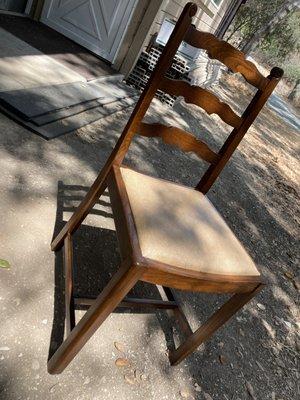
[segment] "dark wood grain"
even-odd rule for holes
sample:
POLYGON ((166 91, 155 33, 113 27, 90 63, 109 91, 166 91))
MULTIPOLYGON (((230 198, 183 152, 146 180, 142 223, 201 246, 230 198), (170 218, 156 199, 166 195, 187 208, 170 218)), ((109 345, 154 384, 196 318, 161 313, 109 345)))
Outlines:
POLYGON ((125 185, 121 175, 120 167, 117 165, 113 165, 109 176, 108 177, 108 185, 111 201, 112 208, 116 230, 118 237, 119 244, 122 259, 126 260, 130 260, 131 263, 139 265, 142 256, 139 244, 138 236, 135 225, 125 185))
POLYGON ((132 267, 126 263, 122 265, 89 309, 67 337, 48 362, 48 372, 51 374, 56 374, 61 373, 105 320, 123 299, 138 280, 142 272, 142 269, 137 267, 132 267))
POLYGON ((228 301, 199 328, 191 335, 176 349, 169 354, 170 361, 171 365, 176 365, 179 363, 195 350, 198 347, 204 342, 210 338, 213 333, 225 323, 242 307, 258 293, 262 289, 262 285, 258 285, 255 289, 248 293, 236 294, 228 301))
POLYGON ((187 103, 195 104, 203 109, 209 114, 217 114, 224 122, 233 127, 239 127, 242 121, 242 120, 232 109, 229 105, 225 103, 220 101, 217 96, 205 89, 195 86, 193 86, 188 83, 184 81, 176 80, 165 77, 161 82, 159 88, 163 91, 175 96, 182 96, 187 103))
POLYGON ((248 82, 259 89, 263 90, 267 83, 266 79, 258 70, 254 64, 246 59, 244 54, 228 43, 219 39, 212 34, 207 32, 202 32, 191 26, 186 35, 184 41, 192 46, 206 50, 208 55, 212 59, 216 59, 218 60, 232 70, 233 72, 242 74, 248 82))
POLYGON ((69 334, 75 325, 75 314, 73 294, 73 250, 72 237, 68 234, 64 241, 64 257, 65 279, 65 306, 66 328, 66 333, 69 334))
POLYGON ((219 152, 220 158, 216 164, 210 166, 205 173, 196 187, 196 189, 206 194, 218 177, 232 155, 263 107, 279 82, 280 79, 284 72, 278 68, 274 68, 271 72, 270 76, 267 79, 267 84, 264 90, 258 90, 254 97, 244 112, 242 116, 243 121, 239 128, 235 128, 228 137, 219 152))
POLYGON ((215 164, 219 160, 220 156, 211 150, 208 145, 201 141, 195 138, 192 134, 185 131, 179 128, 155 123, 156 124, 141 123, 138 130, 138 134, 148 137, 159 137, 166 143, 177 147, 186 152, 192 152, 202 159, 210 163, 215 164))
MULTIPOLYGON (((181 307, 178 303, 178 307, 170 311, 173 315, 175 319, 175 320, 179 327, 181 332, 184 336, 189 337, 193 332, 187 319, 181 307)), ((175 302, 175 299, 171 289, 167 287, 161 286, 162 289, 165 297, 166 298, 170 301, 175 302)))
MULTIPOLYGON (((175 301, 165 301, 153 299, 130 298, 126 298, 118 304, 118 308, 124 308, 130 307, 144 309, 142 308, 161 309, 173 309, 179 307, 175 301)), ((86 298, 75 298, 74 301, 76 306, 92 306, 96 299, 86 298)))
POLYGON ((244 293, 250 291, 260 283, 263 283, 262 275, 254 276, 229 275, 206 273, 178 267, 160 262, 156 260, 143 258, 138 262, 145 267, 141 280, 147 282, 186 291, 197 291, 211 293, 244 293))
POLYGON ((210 189, 281 78, 283 71, 274 67, 267 79, 261 75, 253 64, 246 60, 243 54, 228 44, 215 38, 212 34, 196 31, 191 25, 193 17, 198 9, 194 3, 187 3, 178 21, 150 79, 111 154, 79 207, 52 242, 52 250, 57 251, 64 245, 65 273, 67 337, 48 362, 48 372, 53 373, 60 373, 72 360, 88 340, 116 307, 121 306, 157 308, 171 308, 188 338, 170 356, 171 363, 176 365, 211 335, 262 288, 263 280, 261 276, 240 276, 204 273, 186 268, 181 268, 145 258, 141 251, 133 213, 120 169, 134 135, 138 133, 148 137, 156 136, 186 152, 193 152, 211 164, 195 189, 206 193, 210 189), (121 255, 121 266, 100 295, 93 302, 86 298, 76 299, 77 304, 89 306, 88 311, 75 327, 75 321, 72 276, 73 255, 72 250, 72 235, 79 227, 106 188, 108 186, 121 255), (213 94, 203 89, 192 87, 184 82, 173 81, 164 77, 183 38, 192 45, 205 49, 210 57, 218 59, 235 72, 241 72, 248 82, 260 88, 241 117, 235 114, 227 104, 223 103, 213 94), (146 124, 142 121, 156 92, 159 88, 173 95, 182 95, 188 103, 196 104, 210 114, 215 113, 234 128, 217 155, 207 145, 189 133, 175 127, 169 127, 159 124, 146 124), (180 307, 175 301, 168 287, 184 290, 214 293, 234 293, 234 296, 201 327, 193 334, 180 307), (166 302, 157 300, 123 299, 138 280, 164 286, 168 296, 166 302))

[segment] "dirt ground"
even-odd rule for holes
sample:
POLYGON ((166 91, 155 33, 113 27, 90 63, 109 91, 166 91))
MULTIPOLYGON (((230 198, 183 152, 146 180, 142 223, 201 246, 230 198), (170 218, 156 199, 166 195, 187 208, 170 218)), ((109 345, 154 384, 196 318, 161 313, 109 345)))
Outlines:
MULTIPOLYGON (((63 225, 105 162, 128 117, 130 109, 120 112, 63 137, 47 142, 0 115, 0 153, 1 223, 0 258, 9 261, 10 269, 0 268, 0 400, 31 399, 116 399, 120 400, 151 399, 248 400, 296 400, 300 397, 299 378, 299 271, 297 266, 299 251, 299 133, 266 106, 208 196, 254 259, 269 283, 263 291, 209 341, 179 366, 170 368, 166 352, 173 339, 167 317, 164 313, 150 314, 136 314, 121 311, 109 317, 62 375, 51 376, 46 372, 47 357, 62 339, 63 307, 62 254, 52 254, 49 246, 54 233, 63 225), (115 341, 122 343, 131 366, 119 368, 114 363, 121 354, 114 346, 115 341)), ((76 294, 98 293, 117 267, 119 259, 109 200, 106 194, 75 236, 76 294)), ((136 137, 125 162, 142 171, 189 185, 195 186, 206 166, 194 156, 180 152, 154 139, 136 137)), ((165 123, 175 124, 193 132, 217 151, 229 131, 217 116, 210 117, 194 106, 188 106, 179 100, 172 110, 155 101, 148 118, 155 119, 160 111, 165 123)), ((193 328, 197 327, 226 296, 212 296, 177 291, 176 296, 180 301, 193 328)), ((250 93, 234 77, 226 76, 215 90, 239 112, 245 108, 250 93)), ((139 295, 158 296, 157 289, 141 284, 136 290, 139 295)))

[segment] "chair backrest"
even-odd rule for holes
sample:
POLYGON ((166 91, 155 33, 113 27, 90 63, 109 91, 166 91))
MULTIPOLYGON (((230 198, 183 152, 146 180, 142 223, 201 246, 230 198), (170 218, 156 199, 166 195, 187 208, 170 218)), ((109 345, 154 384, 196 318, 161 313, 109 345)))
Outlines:
POLYGON ((187 3, 155 68, 115 148, 113 163, 121 163, 125 156, 133 136, 137 134, 149 137, 157 136, 162 138, 166 143, 174 145, 185 151, 194 153, 210 164, 196 188, 204 193, 208 191, 220 173, 274 89, 283 75, 283 71, 279 68, 273 68, 268 77, 264 77, 258 70, 254 64, 245 59, 244 54, 226 42, 218 39, 210 33, 198 31, 192 24, 192 19, 198 9, 194 3, 187 3), (183 40, 192 46, 206 50, 209 57, 218 60, 225 65, 232 71, 241 73, 246 80, 258 89, 252 100, 242 115, 237 115, 229 105, 219 100, 217 96, 205 89, 191 85, 186 82, 167 78, 165 74, 169 68, 178 48, 183 40), (165 126, 160 124, 145 124, 142 120, 157 90, 161 90, 175 96, 183 96, 187 103, 192 103, 202 108, 209 114, 215 113, 226 123, 234 128, 217 154, 204 143, 196 138, 190 133, 176 127, 165 126))

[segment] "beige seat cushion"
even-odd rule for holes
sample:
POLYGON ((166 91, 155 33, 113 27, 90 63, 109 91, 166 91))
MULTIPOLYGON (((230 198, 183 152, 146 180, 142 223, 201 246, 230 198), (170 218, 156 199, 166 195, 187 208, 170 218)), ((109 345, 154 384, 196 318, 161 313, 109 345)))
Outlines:
POLYGON ((182 268, 205 273, 246 276, 256 276, 260 275, 254 263, 226 223, 205 195, 193 189, 142 174, 127 168, 121 168, 121 173, 128 195, 136 226, 140 246, 143 256, 151 259, 182 268))

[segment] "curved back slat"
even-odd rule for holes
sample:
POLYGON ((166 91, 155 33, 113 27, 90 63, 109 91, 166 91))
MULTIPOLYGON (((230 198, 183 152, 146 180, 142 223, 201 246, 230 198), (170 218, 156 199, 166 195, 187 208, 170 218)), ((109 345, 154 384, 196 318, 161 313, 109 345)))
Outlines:
POLYGON ((159 89, 172 95, 177 96, 183 96, 186 102, 194 104, 200 107, 205 110, 209 114, 216 114, 226 123, 233 127, 239 127, 243 119, 237 115, 231 108, 228 104, 221 102, 214 94, 207 90, 196 86, 192 86, 188 83, 184 81, 170 79, 165 77, 161 82, 159 86, 159 89))
POLYGON ((214 152, 203 142, 195 138, 192 134, 185 131, 179 128, 156 123, 152 124, 145 123, 141 123, 137 134, 148 137, 159 137, 167 144, 173 145, 179 148, 183 151, 188 152, 192 152, 202 159, 214 165, 220 158, 220 156, 214 152))
POLYGON ((228 43, 215 37, 213 34, 206 32, 198 31, 192 25, 186 34, 184 41, 192 46, 206 50, 210 59, 216 59, 223 63, 235 73, 241 73, 248 82, 259 89, 263 90, 269 81, 260 73, 254 64, 246 59, 244 53, 238 50, 228 43))

